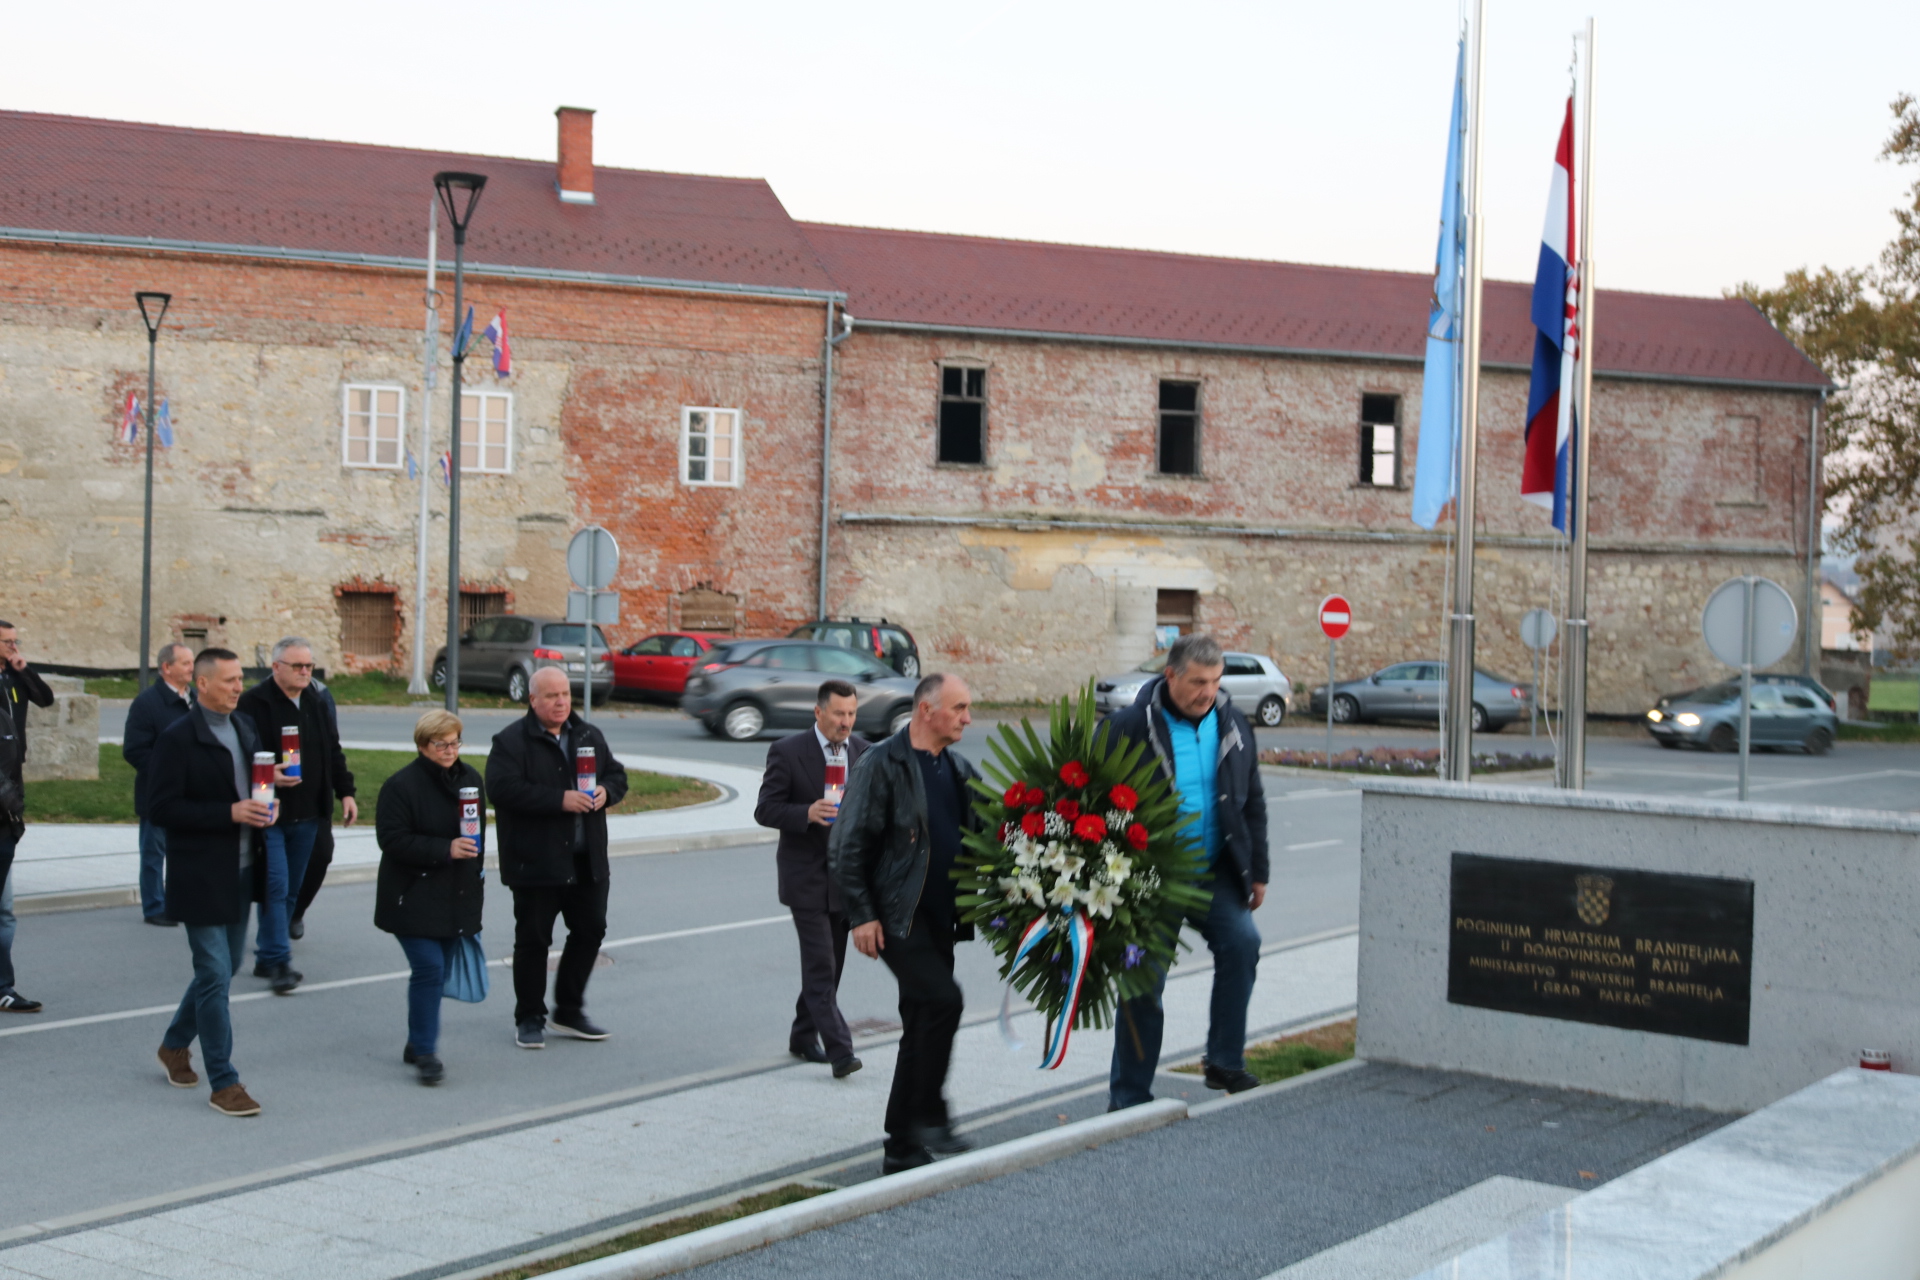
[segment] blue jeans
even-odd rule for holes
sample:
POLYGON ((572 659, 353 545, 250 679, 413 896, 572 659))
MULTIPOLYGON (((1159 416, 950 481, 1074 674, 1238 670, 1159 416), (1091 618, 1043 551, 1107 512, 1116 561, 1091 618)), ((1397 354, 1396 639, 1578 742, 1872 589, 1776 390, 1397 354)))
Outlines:
POLYGON ((320 818, 292 822, 284 822, 265 829, 266 867, 265 900, 258 905, 259 926, 255 942, 255 955, 258 963, 269 966, 287 964, 291 959, 288 924, 291 907, 298 897, 318 833, 320 818))
POLYGON ((142 818, 139 825, 139 851, 140 857, 139 886, 143 915, 147 920, 165 915, 164 888, 164 861, 166 846, 166 829, 142 818))
POLYGON ((239 1082, 239 1076, 231 1064, 232 1031, 229 1007, 230 981, 245 959, 247 923, 244 919, 232 925, 184 926, 193 958, 194 975, 173 1020, 163 1036, 162 1046, 172 1049, 186 1049, 196 1037, 200 1040, 203 1061, 214 1092, 239 1082))
MULTIPOLYGON (((1205 1061, 1216 1068, 1238 1070, 1244 1067, 1247 1010, 1256 977, 1261 938, 1237 884, 1225 877, 1216 880, 1210 905, 1204 914, 1190 912, 1188 921, 1204 938, 1215 960, 1205 1061)), ((1123 1002, 1115 1020, 1115 1040, 1110 1075, 1110 1110, 1152 1101, 1152 1084, 1160 1053, 1164 1024, 1163 993, 1168 974, 1161 969, 1152 995, 1123 1002)))
POLYGON ((407 935, 395 935, 410 965, 411 975, 408 991, 408 1044, 418 1055, 436 1054, 446 969, 445 942, 441 939, 407 935))

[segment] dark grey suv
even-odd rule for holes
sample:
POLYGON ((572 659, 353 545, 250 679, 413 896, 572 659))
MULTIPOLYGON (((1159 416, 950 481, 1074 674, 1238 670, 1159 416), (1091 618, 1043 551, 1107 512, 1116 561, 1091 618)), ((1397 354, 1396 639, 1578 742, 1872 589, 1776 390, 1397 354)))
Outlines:
MULTIPOLYGON (((504 692, 511 701, 526 702, 532 673, 543 667, 561 667, 567 672, 577 697, 584 689, 586 626, 559 618, 519 615, 498 615, 479 619, 459 640, 459 682, 462 689, 488 689, 504 692)), ((609 644, 603 631, 596 626, 593 677, 594 704, 601 705, 611 698, 614 683, 609 644)), ((446 652, 443 645, 434 658, 431 679, 435 688, 444 689, 446 681, 446 652)))
POLYGON ((852 683, 858 696, 857 732, 874 741, 898 731, 911 717, 913 691, 917 682, 900 676, 876 659, 830 642, 780 641, 739 641, 696 667, 689 677, 680 703, 682 710, 699 721, 711 733, 738 741, 750 741, 766 730, 796 730, 812 724, 818 685, 836 677, 852 683))

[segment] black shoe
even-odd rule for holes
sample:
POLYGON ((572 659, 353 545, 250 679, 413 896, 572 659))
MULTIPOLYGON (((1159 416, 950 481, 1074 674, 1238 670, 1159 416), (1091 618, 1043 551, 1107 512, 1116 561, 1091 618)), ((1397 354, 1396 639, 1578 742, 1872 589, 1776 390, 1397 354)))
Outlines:
POLYGON ((289 922, 288 931, 291 940, 301 940, 304 936, 304 922, 303 917, 296 917, 289 922))
POLYGON ((1232 1069, 1216 1068, 1210 1064, 1205 1067, 1204 1082, 1207 1089, 1224 1090, 1230 1094, 1242 1092, 1258 1087, 1261 1083, 1258 1077, 1243 1069, 1232 1069))
POLYGON ((954 1133, 948 1125, 933 1126, 916 1126, 911 1136, 922 1147, 932 1152, 942 1154, 959 1154, 973 1149, 973 1143, 954 1133))
POLYGON ((409 1042, 403 1049, 403 1064, 412 1065, 417 1062, 417 1055, 415 1049, 409 1042))
POLYGON ((790 1046, 789 1053, 804 1062, 824 1064, 830 1061, 817 1041, 804 1047, 790 1046))
POLYGON ((144 923, 160 927, 178 927, 179 922, 163 914, 154 916, 145 917, 144 923))
POLYGON ((12 988, 0 990, 0 1012, 30 1014, 42 1011, 43 1005, 39 1002, 28 999, 12 988))
POLYGON ((304 975, 283 964, 275 969, 269 981, 271 991, 278 996, 290 996, 303 980, 304 975))
POLYGON ((251 974, 256 978, 269 979, 274 977, 277 970, 277 966, 261 961, 256 961, 251 974))
POLYGON ((519 1048, 531 1050, 540 1050, 545 1048, 544 1020, 527 1020, 517 1023, 516 1043, 519 1048))
POLYGON ((443 1063, 434 1054, 420 1054, 413 1058, 421 1084, 428 1086, 436 1086, 442 1082, 445 1073, 443 1063))
POLYGON ((896 1154, 891 1151, 883 1152, 881 1170, 883 1177, 932 1164, 933 1158, 929 1151, 922 1147, 915 1147, 902 1154, 896 1154))
POLYGON ((549 1021, 557 1032, 576 1038, 592 1041, 597 1041, 609 1038, 610 1033, 591 1021, 583 1012, 570 1015, 554 1014, 549 1021))
POLYGON ((860 1070, 863 1064, 857 1056, 849 1055, 833 1062, 832 1067, 832 1073, 835 1079, 842 1079, 860 1070))

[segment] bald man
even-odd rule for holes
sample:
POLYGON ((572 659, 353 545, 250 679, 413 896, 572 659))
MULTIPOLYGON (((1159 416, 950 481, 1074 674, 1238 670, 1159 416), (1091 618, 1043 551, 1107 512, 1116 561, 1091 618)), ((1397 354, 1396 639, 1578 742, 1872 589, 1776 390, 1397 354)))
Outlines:
POLYGON ((545 1048, 547 964, 556 918, 564 918, 568 932, 555 980, 551 1023, 556 1032, 585 1040, 604 1040, 611 1034, 588 1018, 584 1006, 586 987, 605 934, 609 876, 607 810, 625 798, 628 778, 599 730, 573 712, 569 679, 558 666, 536 670, 530 685, 528 714, 495 735, 486 768, 486 791, 494 806, 501 879, 513 893, 516 927, 513 961, 516 1043, 526 1050, 545 1048), (583 789, 577 764, 581 751, 592 751, 593 789, 583 789))

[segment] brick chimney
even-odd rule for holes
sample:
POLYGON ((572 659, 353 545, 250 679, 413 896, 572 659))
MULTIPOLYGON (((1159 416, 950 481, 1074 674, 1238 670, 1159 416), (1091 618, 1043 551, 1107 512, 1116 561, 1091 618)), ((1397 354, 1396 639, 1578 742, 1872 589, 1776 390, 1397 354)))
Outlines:
POLYGON ((556 188, 561 202, 579 204, 595 203, 592 151, 592 109, 562 106, 555 111, 558 121, 558 158, 556 188))

